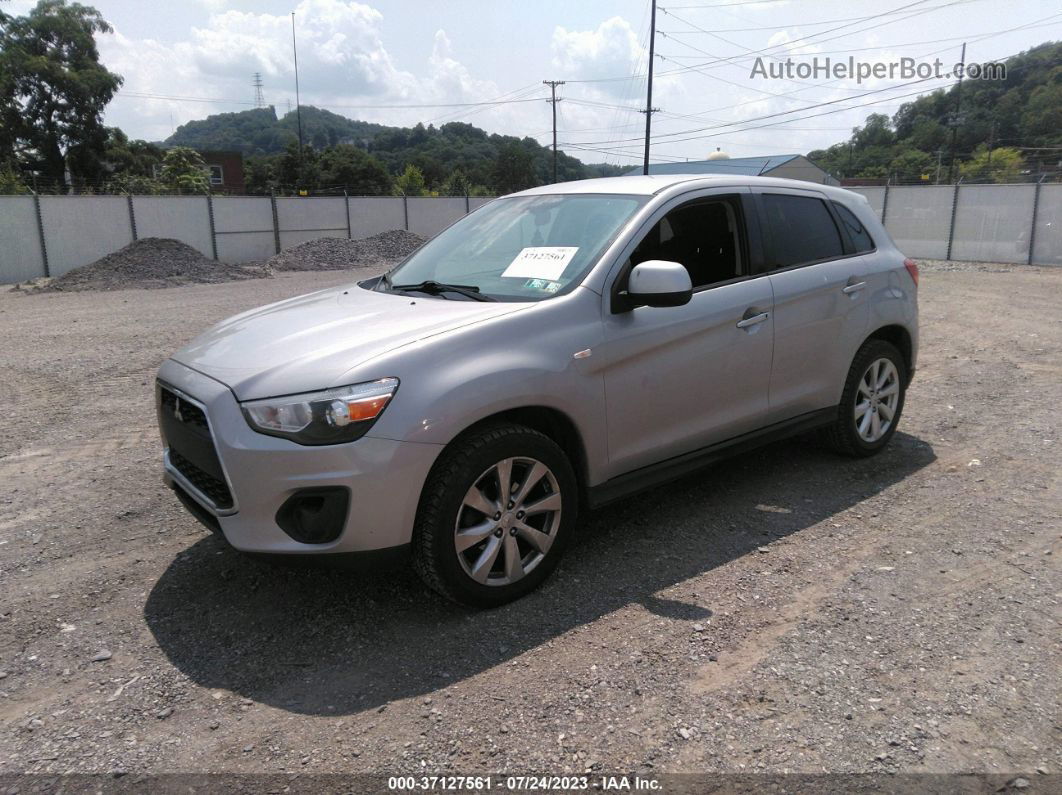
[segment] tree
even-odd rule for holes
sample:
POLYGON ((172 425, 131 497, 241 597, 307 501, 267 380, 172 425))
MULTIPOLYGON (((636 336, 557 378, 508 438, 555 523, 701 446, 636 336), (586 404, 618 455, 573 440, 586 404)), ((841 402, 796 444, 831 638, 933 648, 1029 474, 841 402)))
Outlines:
POLYGON ((0 195, 21 194, 26 194, 31 192, 29 188, 25 185, 21 177, 10 165, 6 164, 0 163, 0 195))
POLYGON ((199 153, 187 147, 174 147, 168 151, 164 157, 161 175, 161 182, 167 188, 179 194, 206 194, 210 192, 210 185, 205 163, 199 153))
POLYGON ((534 186, 536 182, 531 154, 518 143, 507 143, 499 152, 496 158, 492 172, 492 180, 495 188, 502 194, 518 191, 534 186))
POLYGON ((427 196, 428 194, 423 173, 415 165, 409 164, 405 169, 401 175, 395 180, 393 189, 394 195, 403 196, 427 196))
POLYGON ((972 159, 961 166, 960 173, 965 180, 972 181, 987 181, 1001 183, 1016 181, 1024 166, 1024 160, 1022 154, 1019 150, 1008 147, 1002 147, 989 150, 985 147, 981 147, 975 153, 972 159))
POLYGON ((301 151, 297 142, 291 141, 288 145, 283 155, 278 158, 275 165, 275 172, 279 188, 296 192, 303 190, 307 191, 316 190, 319 183, 319 160, 317 152, 311 146, 304 146, 301 151))
POLYGON ((889 166, 890 172, 903 180, 920 180, 921 176, 930 172, 933 165, 933 159, 927 154, 916 149, 906 149, 893 158, 889 166))
POLYGON ((0 147, 9 152, 15 152, 39 171, 45 180, 61 188, 66 188, 67 155, 77 153, 76 162, 82 164, 101 153, 107 136, 102 122, 102 111, 123 81, 100 64, 94 34, 111 32, 111 27, 94 8, 61 0, 41 0, 27 16, 7 18, 0 32, 0 147))
POLYGON ((464 172, 459 168, 453 171, 440 186, 439 193, 444 196, 466 196, 470 195, 473 187, 470 181, 464 172))
POLYGON ((105 192, 113 194, 146 195, 156 195, 164 192, 165 187, 158 179, 129 172, 122 172, 104 183, 105 192))
POLYGON ((275 173, 275 157, 263 156, 251 156, 244 161, 245 169, 245 186, 248 193, 262 195, 271 193, 277 189, 277 179, 275 173))
POLYGON ((392 181, 383 165, 375 158, 354 146, 347 144, 340 144, 329 148, 322 152, 319 162, 320 176, 320 186, 325 186, 344 189, 351 193, 365 195, 385 195, 391 193, 392 181))

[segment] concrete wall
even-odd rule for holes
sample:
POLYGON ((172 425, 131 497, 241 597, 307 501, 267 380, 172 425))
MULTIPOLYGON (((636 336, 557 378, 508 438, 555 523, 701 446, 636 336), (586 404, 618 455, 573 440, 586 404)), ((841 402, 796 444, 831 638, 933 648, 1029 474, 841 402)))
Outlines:
POLYGON ((40 207, 46 247, 51 276, 59 276, 74 268, 88 264, 129 244, 133 239, 128 198, 114 196, 87 197, 92 204, 86 204, 85 197, 57 196, 41 196, 40 207))
POLYGON ((953 186, 908 186, 854 187, 849 190, 865 195, 880 219, 883 211, 886 229, 902 252, 914 258, 946 259, 956 260, 1026 264, 1062 264, 1062 184, 979 185, 953 186))
POLYGON ((281 250, 318 238, 325 237, 347 237, 347 211, 345 201, 342 197, 336 198, 280 198, 276 199, 281 250))
POLYGON ((466 214, 466 199, 462 197, 448 197, 444 198, 407 198, 409 214, 409 230, 424 237, 432 237, 466 214))
POLYGON ((209 220, 209 206, 206 197, 133 196, 134 213, 138 238, 157 237, 177 239, 193 247, 208 257, 213 257, 209 220))
POLYGON ((349 201, 350 226, 352 237, 357 238, 369 236, 383 231, 407 228, 403 198, 381 197, 351 197, 349 201))
POLYGON ((225 262, 243 262, 267 259, 276 253, 275 235, 272 202, 269 197, 216 197, 212 200, 218 259, 225 262))
POLYGON ((1041 185, 1037 206, 1035 230, 1032 251, 1032 259, 1033 263, 1062 265, 1062 184, 1041 185))
MULTIPOLYGON (((319 237, 363 237, 394 229, 407 229, 430 238, 459 218, 493 200, 489 198, 314 197, 276 199, 276 216, 270 197, 133 197, 39 197, 45 249, 41 245, 35 200, 30 196, 0 196, 0 283, 58 274, 91 262, 126 245, 136 237, 169 237, 184 241, 207 256, 228 262, 263 260, 282 250, 319 237)), ((902 251, 915 258, 945 258, 950 245, 952 259, 1022 263, 1034 263, 1062 265, 1062 184, 1042 185, 976 185, 950 186, 892 186, 853 188, 866 197, 902 251)))
POLYGON ((44 270, 34 197, 29 196, 0 196, 0 283, 22 281, 42 275, 44 270))

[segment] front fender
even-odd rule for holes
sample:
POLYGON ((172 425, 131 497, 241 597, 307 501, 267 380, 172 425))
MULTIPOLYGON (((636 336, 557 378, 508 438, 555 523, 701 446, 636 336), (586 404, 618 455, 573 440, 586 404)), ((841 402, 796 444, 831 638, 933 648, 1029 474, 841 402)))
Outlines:
POLYGON ((394 399, 368 435, 400 441, 447 444, 472 425, 501 412, 527 407, 542 407, 558 411, 570 419, 581 438, 586 454, 590 484, 598 483, 607 455, 604 383, 600 373, 593 373, 587 358, 574 359, 574 353, 592 349, 601 341, 600 296, 582 287, 568 295, 545 301, 529 309, 436 336, 384 355, 355 369, 343 379, 352 382, 388 376, 398 376, 401 385, 394 399))

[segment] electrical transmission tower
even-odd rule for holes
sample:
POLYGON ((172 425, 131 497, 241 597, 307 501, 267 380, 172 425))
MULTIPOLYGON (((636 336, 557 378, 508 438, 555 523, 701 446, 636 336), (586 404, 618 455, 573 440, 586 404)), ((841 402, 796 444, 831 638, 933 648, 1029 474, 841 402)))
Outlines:
POLYGON ((255 90, 254 108, 261 108, 265 106, 265 103, 262 89, 263 85, 260 73, 255 71, 252 85, 254 86, 255 90))

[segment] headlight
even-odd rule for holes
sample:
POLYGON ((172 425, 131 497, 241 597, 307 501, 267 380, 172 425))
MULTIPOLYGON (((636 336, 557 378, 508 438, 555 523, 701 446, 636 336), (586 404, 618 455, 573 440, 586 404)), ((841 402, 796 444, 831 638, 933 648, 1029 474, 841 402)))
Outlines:
POLYGON ((251 427, 262 433, 289 439, 303 445, 325 445, 352 441, 364 435, 380 415, 398 388, 399 380, 393 377, 328 390, 246 402, 241 404, 244 415, 251 427))

